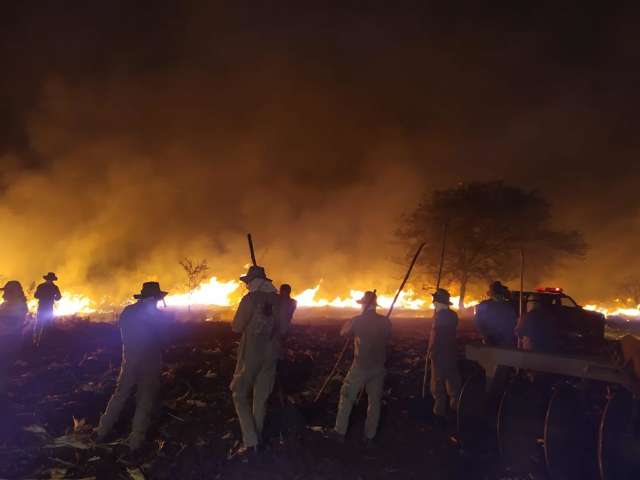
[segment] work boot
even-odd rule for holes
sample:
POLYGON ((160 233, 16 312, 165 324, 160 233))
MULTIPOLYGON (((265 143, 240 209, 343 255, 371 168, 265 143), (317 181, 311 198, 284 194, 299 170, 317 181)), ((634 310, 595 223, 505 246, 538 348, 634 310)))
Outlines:
POLYGON ((145 441, 145 435, 137 433, 131 433, 127 440, 127 444, 129 448, 132 452, 139 450, 143 445, 145 441))
POLYGON ((327 434, 327 438, 328 438, 336 443, 340 444, 344 444, 345 442, 345 435, 340 434, 340 433, 335 430, 330 430, 327 434))
POLYGON ((445 416, 437 415, 433 415, 431 420, 431 424, 432 424, 434 428, 441 429, 445 429, 447 425, 447 420, 445 416))
POLYGON ((246 463, 255 463, 259 461, 260 457, 260 449, 258 445, 254 446, 248 447, 242 447, 238 449, 234 456, 238 458, 241 462, 246 463))
POLYGON ((364 437, 363 440, 363 444, 366 449, 370 449, 374 448, 377 444, 377 443, 374 438, 370 438, 364 437))
POLYGON ((103 443, 108 436, 110 432, 111 431, 104 428, 101 428, 101 426, 98 426, 98 427, 94 429, 92 433, 90 438, 96 442, 99 443, 103 443))

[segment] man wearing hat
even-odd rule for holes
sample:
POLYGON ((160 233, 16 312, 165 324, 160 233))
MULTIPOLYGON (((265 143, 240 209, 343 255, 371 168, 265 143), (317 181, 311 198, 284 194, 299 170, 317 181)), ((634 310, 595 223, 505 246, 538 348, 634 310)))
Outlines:
POLYGON ((550 353, 558 353, 561 349, 561 343, 557 326, 558 322, 551 303, 551 296, 543 293, 534 295, 529 298, 529 310, 524 316, 522 324, 518 326, 516 333, 522 342, 521 347, 525 350, 550 353))
POLYGON ((43 276, 44 282, 38 285, 34 295, 38 302, 36 321, 36 334, 35 343, 39 344, 45 331, 52 323, 54 316, 54 303, 62 298, 59 288, 54 282, 58 280, 57 276, 53 272, 49 272, 47 275, 43 276))
POLYGON ((17 281, 13 280, 8 282, 0 289, 3 293, 3 303, 0 304, 0 398, 6 393, 8 376, 8 371, 15 362, 22 343, 22 333, 24 326, 25 320, 28 310, 25 296, 21 284, 17 281))
POLYGON ((508 288, 498 281, 490 283, 487 295, 489 298, 477 305, 475 315, 475 322, 477 329, 482 336, 484 343, 488 345, 509 348, 515 348, 516 342, 515 333, 514 333, 517 321, 516 311, 508 301, 510 294, 508 288))
POLYGON ((264 268, 259 266, 251 266, 246 275, 239 278, 247 285, 248 292, 242 299, 232 322, 232 331, 242 334, 238 349, 236 367, 230 387, 235 408, 238 416, 243 438, 242 454, 257 454, 265 418, 267 401, 274 387, 278 359, 280 355, 281 342, 289 327, 289 316, 281 307, 281 299, 271 280, 267 278, 264 268), (249 393, 253 391, 252 408, 249 403, 249 393))
POLYGON ((380 414, 382 396, 386 371, 385 367, 387 350, 391 333, 391 322, 387 317, 377 313, 377 294, 372 291, 367 291, 358 303, 362 305, 362 313, 346 323, 341 330, 341 335, 346 336, 354 334, 354 355, 352 365, 342 385, 335 427, 335 433, 339 441, 343 440, 348 428, 350 413, 361 389, 365 387, 369 403, 368 407, 364 435, 365 442, 370 444, 376 436, 380 414))
POLYGON ((121 367, 116 387, 96 430, 97 437, 100 442, 109 434, 119 417, 129 396, 136 388, 136 408, 132 423, 132 430, 127 443, 131 450, 136 450, 144 443, 160 382, 163 341, 166 325, 166 314, 157 308, 157 303, 168 294, 161 290, 158 282, 145 282, 140 294, 133 295, 137 302, 126 307, 120 316, 119 324, 123 346, 121 367))
POLYGON ((451 304, 449 291, 439 287, 433 295, 433 302, 435 309, 435 313, 429 340, 428 353, 431 366, 431 390, 434 400, 433 412, 437 422, 444 424, 448 404, 454 412, 457 408, 457 404, 461 388, 461 384, 457 361, 457 349, 456 332, 458 321, 458 315, 450 309, 451 304))

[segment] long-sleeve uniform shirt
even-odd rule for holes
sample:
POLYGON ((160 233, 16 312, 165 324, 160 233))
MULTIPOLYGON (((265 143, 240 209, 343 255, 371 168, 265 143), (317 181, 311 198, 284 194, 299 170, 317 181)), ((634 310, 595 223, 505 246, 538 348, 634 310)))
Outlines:
POLYGON ((508 303, 503 301, 489 300, 485 300, 476 307, 475 321, 477 329, 484 339, 485 343, 492 346, 515 347, 515 335, 514 331, 517 321, 517 316, 513 307, 508 303))
POLYGON ((28 310, 26 303, 19 301, 4 301, 0 306, 0 337, 19 334, 22 332, 28 310))
POLYGON ((243 297, 231 325, 233 331, 242 334, 239 348, 235 375, 239 374, 246 368, 275 358, 277 360, 281 346, 281 337, 288 331, 290 319, 288 312, 281 310, 281 299, 276 293, 259 291, 249 293, 243 297))
POLYGON ((167 324, 168 316, 157 308, 155 304, 147 302, 138 302, 125 308, 120 316, 119 325, 121 329, 123 362, 138 365, 143 369, 145 364, 155 368, 161 366, 162 353, 167 333, 167 324))
POLYGON ((388 342, 391 334, 391 322, 387 317, 377 314, 374 310, 369 310, 364 313, 355 317, 345 324, 342 329, 341 334, 345 336, 350 334, 354 334, 354 356, 352 367, 363 370, 368 370, 383 369, 385 365, 388 342))
POLYGON ((239 345, 235 372, 230 386, 243 437, 243 442, 246 447, 256 447, 263 429, 267 401, 274 387, 277 363, 280 354, 282 338, 289 328, 290 317, 288 309, 282 308, 280 297, 270 283, 265 282, 262 287, 269 291, 260 290, 252 291, 243 297, 232 323, 232 330, 242 335, 239 345), (253 401, 250 407, 248 396, 253 391, 253 401))
POLYGON ((54 283, 45 282, 37 286, 34 296, 39 302, 38 310, 45 310, 43 309, 52 310, 53 308, 54 302, 61 299, 61 294, 59 288, 54 283))
POLYGON ((437 312, 434 317, 429 342, 429 352, 432 359, 447 361, 455 361, 457 358, 457 347, 456 334, 458 322, 458 317, 456 313, 448 308, 437 312))
POLYGON ((352 365, 342 385, 335 427, 336 432, 342 435, 346 434, 349 423, 349 418, 355 401, 361 389, 366 389, 369 404, 365 426, 365 437, 372 440, 376 435, 379 421, 385 374, 386 353, 391 333, 391 321, 386 317, 378 314, 373 310, 368 310, 345 323, 341 331, 342 336, 354 334, 354 356, 352 365))

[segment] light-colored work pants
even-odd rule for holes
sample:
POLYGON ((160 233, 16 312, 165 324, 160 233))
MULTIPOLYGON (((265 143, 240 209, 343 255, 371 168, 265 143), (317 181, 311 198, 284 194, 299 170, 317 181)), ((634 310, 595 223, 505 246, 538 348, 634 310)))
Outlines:
POLYGON ((100 420, 97 433, 102 437, 106 436, 111 430, 117 421, 130 395, 136 389, 136 405, 130 439, 130 446, 137 447, 145 439, 150 423, 156 397, 160 384, 160 365, 140 365, 134 364, 124 361, 118 379, 116 388, 100 420))
POLYGON ((431 358, 431 392, 434 399, 434 404, 433 411, 434 415, 445 416, 447 409, 447 402, 452 410, 456 411, 461 388, 461 382, 456 358, 443 358, 437 359, 431 358))
POLYGON ((9 380, 9 372, 18 358, 22 341, 22 337, 19 333, 0 336, 0 396, 7 392, 9 380))
POLYGON ((244 447, 250 448, 258 445, 263 430, 267 401, 274 387, 278 359, 270 358, 259 364, 248 364, 241 373, 235 375, 230 387, 235 408, 238 416, 243 438, 244 447), (253 407, 249 403, 249 395, 253 391, 253 407))
POLYGON ((54 323, 53 305, 40 307, 39 306, 36 316, 34 328, 34 335, 33 339, 36 346, 40 345, 45 335, 48 335, 49 332, 54 323))
POLYGON ((336 432, 342 435, 346 434, 348 427, 350 414, 361 389, 365 387, 368 398, 368 407, 364 434, 367 439, 373 439, 377 432, 379 422, 384 381, 386 372, 384 368, 371 370, 364 370, 352 367, 345 378, 341 389, 338 410, 335 427, 336 432))

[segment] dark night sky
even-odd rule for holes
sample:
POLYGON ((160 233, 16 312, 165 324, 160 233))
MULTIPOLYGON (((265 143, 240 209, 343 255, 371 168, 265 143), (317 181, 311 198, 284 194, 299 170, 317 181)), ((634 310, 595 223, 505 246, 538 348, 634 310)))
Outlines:
POLYGON ((591 246, 588 257, 545 280, 562 283, 582 300, 613 295, 617 283, 637 270, 636 246, 640 231, 637 113, 640 103, 640 40, 637 11, 621 2, 601 2, 594 8, 583 2, 492 2, 491 9, 472 2, 336 2, 334 7, 324 2, 252 2, 244 6, 215 6, 213 2, 63 2, 15 2, 0 14, 0 160, 2 164, 0 218, 5 248, 0 249, 1 273, 29 280, 42 270, 58 269, 76 290, 91 285, 122 295, 141 279, 156 274, 168 284, 177 281, 176 260, 180 255, 206 256, 223 277, 234 277, 246 262, 241 234, 250 229, 262 240, 261 253, 271 268, 305 288, 324 278, 328 289, 343 290, 345 286, 394 285, 398 267, 388 260, 397 253, 391 239, 397 217, 412 206, 422 191, 470 180, 503 179, 523 187, 540 189, 554 203, 559 227, 582 230, 591 246))

